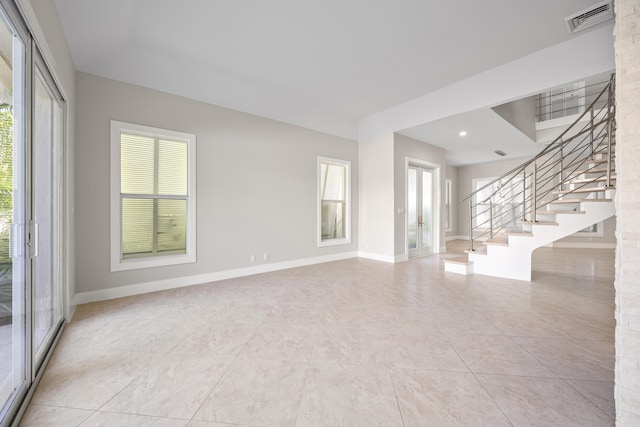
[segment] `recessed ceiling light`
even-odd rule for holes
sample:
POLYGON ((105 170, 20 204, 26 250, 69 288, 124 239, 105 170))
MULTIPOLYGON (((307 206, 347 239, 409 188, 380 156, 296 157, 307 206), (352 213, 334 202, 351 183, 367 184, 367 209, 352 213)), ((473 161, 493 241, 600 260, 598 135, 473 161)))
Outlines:
POLYGON ((460 133, 459 131, 459 136, 463 137, 467 135, 467 132, 465 131, 461 131, 460 133))

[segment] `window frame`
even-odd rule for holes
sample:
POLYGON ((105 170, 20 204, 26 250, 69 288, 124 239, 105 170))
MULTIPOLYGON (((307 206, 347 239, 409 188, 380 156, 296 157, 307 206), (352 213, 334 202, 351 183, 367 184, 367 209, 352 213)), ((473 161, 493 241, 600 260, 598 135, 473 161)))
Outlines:
POLYGON ((351 244, 351 161, 319 156, 318 155, 317 162, 317 234, 317 247, 323 247, 348 244, 351 244), (345 222, 345 237, 332 239, 322 239, 322 164, 341 166, 345 168, 344 196, 345 210, 344 218, 345 222))
POLYGON ((110 125, 110 179, 111 183, 110 194, 110 236, 111 272, 192 263, 196 261, 196 135, 188 133, 111 120, 110 125), (123 259, 122 252, 122 222, 121 167, 120 161, 121 149, 121 133, 125 133, 163 139, 183 141, 187 143, 187 190, 186 249, 184 254, 169 254, 123 259))

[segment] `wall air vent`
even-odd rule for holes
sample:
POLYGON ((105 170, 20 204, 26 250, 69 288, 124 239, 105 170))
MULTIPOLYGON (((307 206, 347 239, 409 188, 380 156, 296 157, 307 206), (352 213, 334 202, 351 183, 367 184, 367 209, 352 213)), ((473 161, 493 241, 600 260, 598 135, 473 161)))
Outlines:
POLYGON ((569 33, 574 33, 596 25, 609 20, 613 19, 614 15, 613 4, 612 0, 608 0, 594 5, 577 13, 565 18, 565 22, 567 26, 569 33))

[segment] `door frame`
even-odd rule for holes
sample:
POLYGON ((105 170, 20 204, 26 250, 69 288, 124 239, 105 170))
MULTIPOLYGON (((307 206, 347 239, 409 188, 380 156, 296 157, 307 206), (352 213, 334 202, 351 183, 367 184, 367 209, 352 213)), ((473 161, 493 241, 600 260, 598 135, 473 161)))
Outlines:
POLYGON ((441 164, 435 163, 417 158, 405 157, 404 178, 404 250, 404 258, 409 260, 408 237, 408 170, 410 165, 417 166, 433 170, 434 199, 433 208, 433 252, 430 254, 442 253, 442 235, 441 225, 443 224, 442 211, 442 196, 443 192, 442 185, 443 181, 442 174, 442 168, 441 164))

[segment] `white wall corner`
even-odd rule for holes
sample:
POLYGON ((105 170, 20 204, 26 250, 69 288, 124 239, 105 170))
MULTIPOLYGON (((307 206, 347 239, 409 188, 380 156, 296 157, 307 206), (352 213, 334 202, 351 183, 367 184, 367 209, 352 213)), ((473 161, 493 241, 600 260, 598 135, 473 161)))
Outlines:
POLYGON ((386 255, 369 252, 365 252, 362 251, 358 252, 358 256, 362 258, 378 261, 390 263, 396 263, 395 256, 391 255, 386 255))
POLYGON ((394 263, 406 262, 409 259, 408 254, 404 253, 406 254, 396 255, 394 258, 394 263))

